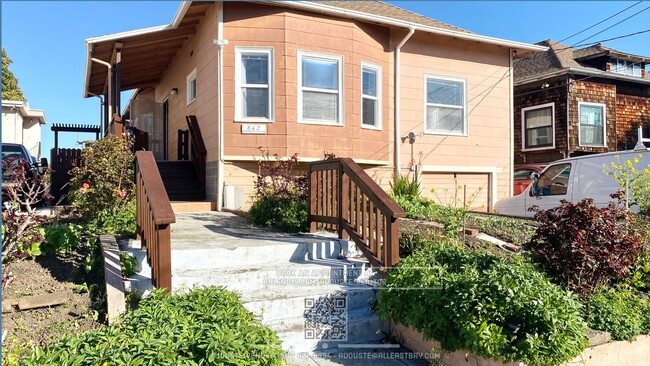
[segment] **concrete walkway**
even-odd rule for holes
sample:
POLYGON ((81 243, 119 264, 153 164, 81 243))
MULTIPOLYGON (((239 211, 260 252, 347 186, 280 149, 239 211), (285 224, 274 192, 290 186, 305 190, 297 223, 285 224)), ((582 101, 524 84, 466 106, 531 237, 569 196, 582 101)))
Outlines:
POLYGON ((247 308, 261 318, 262 322, 278 333, 287 352, 286 364, 291 365, 368 365, 372 364, 391 365, 427 365, 425 361, 413 360, 415 355, 395 344, 384 344, 383 341, 389 330, 386 322, 379 319, 373 310, 378 277, 347 241, 340 241, 333 234, 323 233, 318 235, 290 234, 249 225, 246 219, 229 213, 217 212, 176 213, 176 223, 172 225, 172 291, 185 291, 194 286, 222 286, 239 293, 247 308))

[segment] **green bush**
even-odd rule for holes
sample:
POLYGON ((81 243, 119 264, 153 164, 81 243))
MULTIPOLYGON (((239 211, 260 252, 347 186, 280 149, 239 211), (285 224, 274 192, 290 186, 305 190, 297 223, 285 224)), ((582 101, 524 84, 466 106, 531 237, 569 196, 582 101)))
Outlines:
POLYGON ((71 202, 78 207, 88 221, 112 222, 116 220, 106 216, 118 217, 125 206, 135 198, 133 161, 135 157, 131 151, 132 141, 112 135, 100 140, 87 142, 82 152, 83 165, 71 170, 70 191, 71 202))
POLYGON ((297 232, 306 231, 308 227, 307 223, 308 217, 308 207, 306 201, 297 199, 269 197, 256 200, 251 207, 249 211, 250 220, 253 224, 265 226, 277 226, 288 232, 297 232))
POLYGON ((88 231, 94 233, 118 234, 130 236, 134 236, 136 229, 136 201, 134 200, 118 202, 114 207, 102 210, 95 213, 88 223, 88 231))
POLYGON ((650 331, 650 301, 646 299, 641 299, 629 286, 617 286, 615 287, 602 287, 592 293, 586 301, 585 316, 590 327, 594 329, 606 331, 611 333, 612 339, 619 340, 631 340, 640 334, 648 334, 650 331))
POLYGON ((281 365, 283 353, 277 334, 261 324, 254 314, 245 309, 236 294, 220 288, 192 289, 188 294, 172 296, 162 290, 157 290, 140 302, 140 307, 121 316, 120 321, 108 326, 76 336, 67 336, 55 341, 44 349, 36 349, 29 359, 24 361, 23 365, 73 365, 77 366, 98 365, 281 365))
POLYGON ((133 276, 136 272, 136 258, 123 251, 120 255, 120 263, 122 275, 127 278, 133 276))
POLYGON ((410 326, 423 333, 425 338, 438 340, 444 350, 466 349, 481 356, 508 361, 519 361, 532 365, 559 364, 575 357, 587 346, 586 325, 581 316, 581 305, 576 296, 553 284, 532 265, 521 261, 507 261, 488 254, 477 254, 461 249, 452 240, 439 244, 431 243, 423 249, 404 259, 389 273, 384 287, 379 293, 378 311, 384 317, 389 317, 395 322, 410 326), (509 322, 517 330, 509 329, 509 322))
POLYGON ((69 223, 54 222, 44 227, 44 234, 46 241, 41 244, 41 250, 45 253, 67 253, 71 251, 80 244, 83 227, 77 224, 69 223))
POLYGON ((418 180, 414 177, 410 180, 407 176, 401 175, 396 178, 394 183, 389 181, 389 184, 391 189, 391 193, 393 197, 399 197, 416 198, 420 196, 420 184, 418 180))

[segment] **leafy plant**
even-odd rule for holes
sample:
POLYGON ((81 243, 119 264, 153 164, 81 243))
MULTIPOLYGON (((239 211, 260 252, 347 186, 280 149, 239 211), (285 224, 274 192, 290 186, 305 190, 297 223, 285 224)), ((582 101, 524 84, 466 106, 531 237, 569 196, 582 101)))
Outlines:
MULTIPOLYGON (((562 200, 560 206, 546 211, 537 209, 535 217, 540 223, 533 238, 525 246, 530 252, 534 260, 552 277, 561 285, 582 295, 591 291, 598 286, 619 281, 627 275, 629 267, 634 264, 639 253, 640 242, 633 229, 626 210, 612 204, 606 208, 597 208, 592 199, 584 199, 576 204, 562 200)), ((612 198, 623 198, 620 192, 612 198)))
POLYGON ((135 257, 123 251, 120 255, 120 263, 122 274, 125 278, 133 276, 136 272, 136 261, 135 257))
POLYGON ((634 293, 632 289, 626 286, 616 286, 614 287, 603 287, 598 289, 587 298, 586 303, 586 307, 584 312, 586 320, 591 328, 606 331, 611 333, 612 339, 619 340, 631 340, 640 334, 647 334, 650 330, 650 301, 646 299, 641 299, 634 293))
MULTIPOLYGON (((82 153, 83 165, 72 169, 70 183, 70 194, 73 205, 77 206, 88 221, 99 221, 99 223, 112 222, 114 218, 106 218, 110 216, 119 219, 123 210, 134 198, 133 165, 134 157, 131 151, 132 141, 128 139, 111 135, 101 140, 87 142, 82 153)), ((100 223, 99 227, 103 228, 100 223)))
POLYGON ((389 317, 395 322, 410 326, 421 332, 425 338, 439 341, 443 349, 450 351, 465 349, 482 356, 507 361, 516 361, 534 365, 559 364, 575 357, 587 346, 586 325, 580 314, 581 305, 576 296, 553 284, 532 265, 521 261, 506 261, 487 254, 477 254, 461 249, 452 241, 433 243, 405 258, 388 274, 385 285, 379 292, 378 312, 384 317, 389 317))
POLYGON ((275 333, 261 324, 254 314, 245 309, 241 301, 235 293, 220 288, 212 287, 191 289, 187 294, 170 295, 163 290, 156 290, 140 302, 139 308, 122 315, 119 322, 76 336, 64 336, 43 349, 37 348, 28 360, 22 360, 25 366, 35 365, 106 365, 110 364, 137 365, 282 365, 283 352, 280 346, 280 341, 275 333))
POLYGON ((631 160, 626 160, 623 164, 620 160, 620 156, 616 155, 616 162, 612 162, 609 166, 603 164, 604 173, 613 177, 620 185, 623 190, 628 194, 627 199, 631 205, 638 205, 640 213, 644 215, 650 215, 650 168, 646 167, 637 168, 637 163, 638 165, 643 154, 639 154, 631 160))
POLYGON ((292 155, 289 159, 283 160, 276 154, 271 158, 268 152, 260 148, 263 157, 258 162, 259 172, 255 182, 255 200, 249 211, 251 221, 255 224, 267 226, 277 226, 287 231, 295 232, 306 230, 308 217, 307 192, 307 177, 303 174, 296 174, 295 169, 298 164, 297 154, 292 155))
POLYGON ((54 222, 44 227, 44 234, 46 241, 41 245, 41 249, 46 253, 68 253, 75 247, 80 244, 83 226, 77 224, 69 223, 54 222))
POLYGON ((391 193, 393 197, 400 197, 415 198, 420 196, 420 190, 421 186, 419 181, 414 177, 410 180, 408 176, 402 175, 398 175, 394 182, 389 182, 391 193))

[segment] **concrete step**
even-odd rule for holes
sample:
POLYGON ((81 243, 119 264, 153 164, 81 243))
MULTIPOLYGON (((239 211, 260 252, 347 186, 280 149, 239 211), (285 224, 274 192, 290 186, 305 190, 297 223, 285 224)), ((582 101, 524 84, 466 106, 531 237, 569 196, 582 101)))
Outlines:
POLYGON ((349 287, 332 285, 330 286, 323 286, 302 288, 298 287, 280 290, 275 289, 253 292, 239 292, 246 308, 260 317, 265 322, 304 316, 304 312, 309 309, 311 304, 338 299, 345 299, 347 310, 372 315, 373 307, 376 302, 376 293, 371 287, 349 287))
POLYGON ((228 267, 222 268, 216 267, 209 269, 172 269, 173 289, 190 288, 196 285, 217 286, 226 286, 230 289, 235 290, 248 291, 274 288, 280 290, 292 287, 310 287, 326 285, 355 285, 358 278, 378 277, 375 272, 362 264, 339 259, 323 258, 323 259, 269 262, 258 266, 244 266, 237 268, 228 267))
POLYGON ((385 338, 389 330, 388 323, 373 314, 369 314, 365 311, 348 311, 343 317, 337 317, 330 315, 325 316, 320 312, 315 312, 319 316, 307 320, 305 316, 269 322, 265 322, 272 330, 276 331, 279 337, 283 342, 282 348, 287 351, 304 352, 327 349, 343 345, 376 342, 385 338), (337 339, 339 335, 343 337, 337 339))
POLYGON ((237 268, 252 268, 271 263, 286 263, 317 259, 338 258, 341 253, 341 245, 337 239, 333 240, 296 237, 290 237, 277 240, 259 239, 243 234, 239 240, 234 240, 215 242, 206 242, 205 238, 186 239, 181 242, 173 241, 174 231, 172 237, 172 271, 177 272, 182 269, 203 270, 237 268))

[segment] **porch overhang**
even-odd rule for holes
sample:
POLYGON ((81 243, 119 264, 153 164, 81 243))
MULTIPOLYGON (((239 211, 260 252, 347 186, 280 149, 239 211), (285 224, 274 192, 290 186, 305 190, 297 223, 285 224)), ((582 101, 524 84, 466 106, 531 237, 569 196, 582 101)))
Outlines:
POLYGON ((112 86, 122 91, 156 85, 161 79, 162 75, 175 56, 189 38, 194 34, 199 23, 210 3, 194 2, 182 2, 171 24, 86 39, 86 60, 83 97, 85 98, 93 96, 107 94, 111 88, 110 84, 109 65, 114 66, 119 62, 119 85, 112 86), (116 58, 116 52, 121 53, 116 58))

